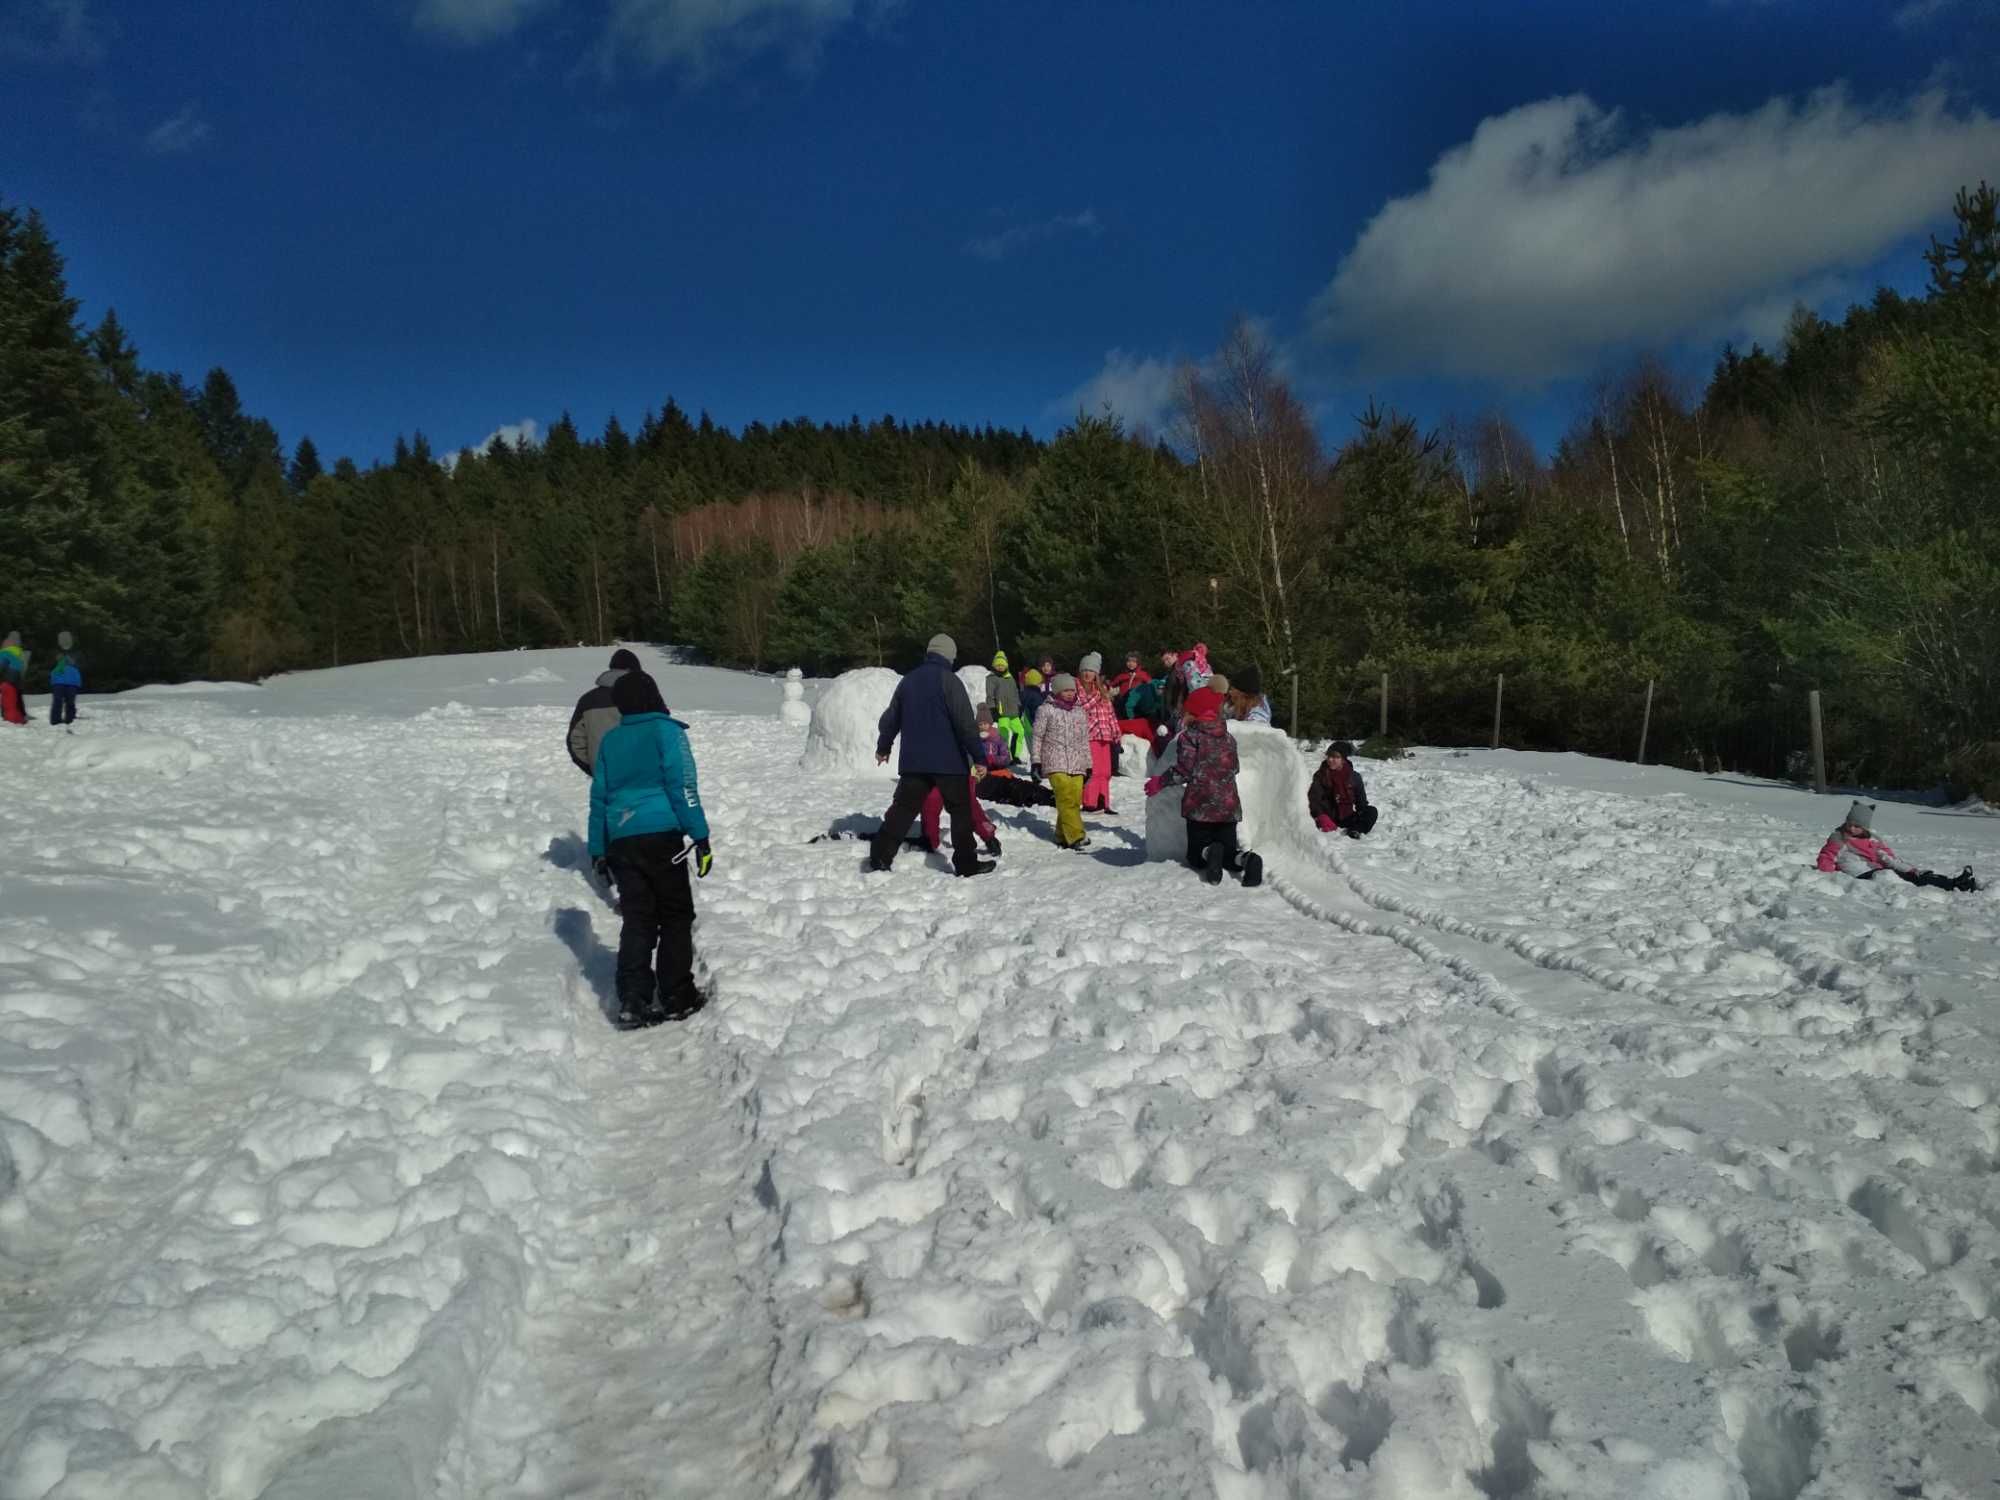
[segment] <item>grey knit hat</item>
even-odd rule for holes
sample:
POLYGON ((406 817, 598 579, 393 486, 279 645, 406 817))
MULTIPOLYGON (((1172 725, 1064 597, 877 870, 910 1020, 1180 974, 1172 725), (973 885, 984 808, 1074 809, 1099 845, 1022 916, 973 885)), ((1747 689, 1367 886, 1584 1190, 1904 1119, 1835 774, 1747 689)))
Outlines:
POLYGON ((1102 654, 1094 651, 1084 654, 1079 663, 1079 672, 1102 674, 1102 654))
POLYGON ((1861 827, 1864 831, 1872 831, 1872 815, 1877 805, 1857 799, 1852 805, 1843 826, 1850 824, 1861 827))
POLYGON ((948 662, 955 662, 957 654, 957 647, 954 639, 946 633, 938 633, 931 638, 927 646, 927 653, 943 656, 948 662))
POLYGON ((1051 684, 1051 692, 1056 695, 1075 691, 1078 685, 1076 679, 1072 674, 1065 672, 1057 673, 1051 684))

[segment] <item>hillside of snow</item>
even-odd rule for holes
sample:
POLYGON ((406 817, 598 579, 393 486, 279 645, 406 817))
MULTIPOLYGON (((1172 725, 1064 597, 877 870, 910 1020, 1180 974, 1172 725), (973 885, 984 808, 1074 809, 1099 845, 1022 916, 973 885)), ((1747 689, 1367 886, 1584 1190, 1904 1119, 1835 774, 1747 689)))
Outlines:
MULTIPOLYGON (((567 650, 375 664, 272 681, 84 698, 76 733, 0 732, 0 1494, 7 1500, 552 1496, 1672 1497, 1677 1500, 1994 1496, 2000 1445, 2000 901, 1818 875, 1810 862, 1846 799, 1573 757, 1431 751, 1365 770, 1383 822, 1363 843, 1306 834, 1281 740, 1259 746, 1251 821, 1271 862, 1267 889, 1211 888, 1146 851, 1164 835, 1128 779, 1084 856, 1053 848, 1048 813, 997 809, 1003 868, 968 882, 916 851, 864 877, 862 844, 813 836, 872 829, 891 792, 852 705, 813 731, 780 718, 780 680, 649 661, 691 734, 715 837, 695 938, 712 1005, 691 1022, 623 1036, 605 1024, 617 924, 581 875, 587 786, 562 749, 570 706, 609 653, 567 650)), ((2000 818, 1884 802, 1878 825, 1907 857, 2000 877, 2000 818)))

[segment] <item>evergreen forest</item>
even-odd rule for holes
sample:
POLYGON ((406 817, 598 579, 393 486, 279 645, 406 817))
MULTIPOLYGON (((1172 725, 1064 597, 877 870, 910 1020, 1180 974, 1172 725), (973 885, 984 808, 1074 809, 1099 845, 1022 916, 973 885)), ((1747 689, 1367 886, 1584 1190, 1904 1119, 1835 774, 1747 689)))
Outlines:
POLYGON ((588 434, 564 416, 539 443, 439 455, 416 433, 365 470, 247 412, 223 369, 198 382, 148 369, 115 312, 83 327, 52 231, 30 210, 0 202, 0 627, 22 630, 45 674, 59 628, 77 633, 95 689, 208 676, 239 678, 408 655, 631 640, 677 641, 724 665, 829 673, 862 664, 911 665, 934 630, 950 630, 968 661, 992 652, 1157 651, 1203 639, 1218 667, 1260 684, 1305 734, 1372 732, 1386 672, 1392 736, 1414 742, 1485 743, 1503 673, 1506 744, 1632 757, 1651 683, 1650 758, 1691 767, 1796 774, 1812 688, 1825 702, 1830 770, 1844 782, 1955 786, 2000 798, 2000 202, 1984 184, 1957 192, 1954 231, 1930 245, 1923 296, 1883 290, 1836 322, 1798 310, 1778 348, 1727 349, 1699 390, 1652 357, 1603 374, 1553 452, 1539 454, 1501 411, 1472 414, 1434 430, 1371 406, 1328 443, 1250 325, 1233 328, 1215 357, 1182 372, 1176 418, 1164 433, 1129 432, 1110 414, 1082 412, 1049 442, 1021 432, 882 418, 832 424, 796 419, 731 431, 668 400, 629 430, 615 418, 588 434))

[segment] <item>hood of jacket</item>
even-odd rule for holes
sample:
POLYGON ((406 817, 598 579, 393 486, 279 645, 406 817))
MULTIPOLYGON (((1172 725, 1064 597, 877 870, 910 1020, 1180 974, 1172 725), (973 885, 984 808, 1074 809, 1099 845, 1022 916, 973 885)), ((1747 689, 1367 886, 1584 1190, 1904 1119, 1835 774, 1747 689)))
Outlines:
POLYGON ((599 674, 595 681, 595 685, 601 688, 609 689, 621 678, 626 675, 625 669, 612 669, 599 674))

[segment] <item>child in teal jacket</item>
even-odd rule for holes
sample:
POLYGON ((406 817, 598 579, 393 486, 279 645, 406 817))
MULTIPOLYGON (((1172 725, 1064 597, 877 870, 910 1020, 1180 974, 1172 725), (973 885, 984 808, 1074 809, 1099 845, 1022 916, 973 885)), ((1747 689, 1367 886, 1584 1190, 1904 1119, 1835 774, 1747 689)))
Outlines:
POLYGON ((684 725, 669 716, 655 680, 642 671, 630 671, 613 684, 613 700, 622 718, 600 741, 593 770, 588 852, 616 884, 623 923, 618 952, 616 1025, 627 1030, 694 1013, 706 1003, 693 978, 692 926, 695 918, 688 866, 704 878, 712 866, 708 824, 700 801, 694 761, 684 725))

